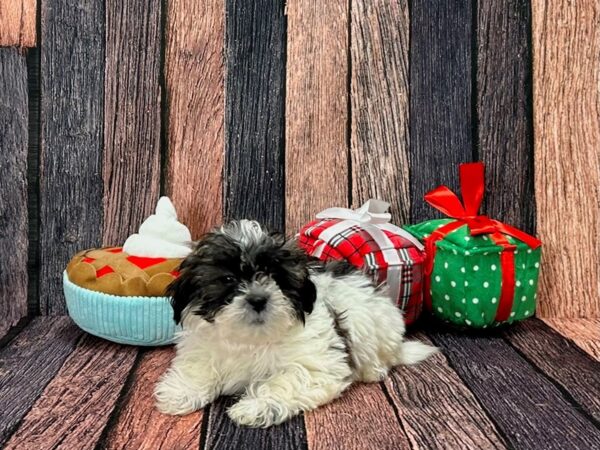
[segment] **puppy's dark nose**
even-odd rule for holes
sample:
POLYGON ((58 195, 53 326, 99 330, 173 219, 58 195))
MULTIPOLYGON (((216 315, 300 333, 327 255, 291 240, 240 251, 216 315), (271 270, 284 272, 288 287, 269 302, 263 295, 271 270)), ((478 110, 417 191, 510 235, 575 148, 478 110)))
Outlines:
POLYGON ((252 307, 256 312, 260 312, 265 309, 267 301, 267 297, 258 296, 256 297, 250 297, 246 300, 252 307))

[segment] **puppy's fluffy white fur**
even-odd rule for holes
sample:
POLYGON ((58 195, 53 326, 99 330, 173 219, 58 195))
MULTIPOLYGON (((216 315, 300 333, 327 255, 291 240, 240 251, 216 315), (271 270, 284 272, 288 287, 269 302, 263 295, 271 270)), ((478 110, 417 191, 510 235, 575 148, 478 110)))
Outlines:
MULTIPOLYGON (((155 396, 159 410, 165 413, 183 415, 202 408, 221 395, 242 395, 227 413, 237 424, 255 427, 266 427, 283 422, 302 411, 309 411, 338 397, 353 381, 374 382, 382 380, 394 365, 418 363, 436 351, 433 347, 417 342, 404 342, 405 327, 402 314, 384 292, 376 288, 366 276, 358 272, 340 276, 329 272, 310 271, 310 278, 317 292, 312 313, 304 315, 305 324, 295 318, 293 308, 271 279, 263 280, 264 290, 269 293, 269 306, 260 322, 249 324, 245 315, 251 314, 244 309, 245 296, 241 293, 211 321, 193 313, 193 303, 188 306, 183 316, 183 331, 179 334, 176 355, 171 366, 155 388, 155 396)), ((220 231, 233 239, 243 248, 260 242, 266 232, 255 222, 243 221, 220 231)))

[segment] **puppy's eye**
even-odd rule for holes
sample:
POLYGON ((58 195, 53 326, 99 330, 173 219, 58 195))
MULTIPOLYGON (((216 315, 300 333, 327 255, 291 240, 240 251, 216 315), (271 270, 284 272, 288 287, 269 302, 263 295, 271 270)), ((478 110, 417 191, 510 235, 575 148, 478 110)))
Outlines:
POLYGON ((228 284, 232 283, 236 281, 235 277, 234 277, 230 275, 225 275, 227 276, 222 276, 220 279, 221 282, 228 284))

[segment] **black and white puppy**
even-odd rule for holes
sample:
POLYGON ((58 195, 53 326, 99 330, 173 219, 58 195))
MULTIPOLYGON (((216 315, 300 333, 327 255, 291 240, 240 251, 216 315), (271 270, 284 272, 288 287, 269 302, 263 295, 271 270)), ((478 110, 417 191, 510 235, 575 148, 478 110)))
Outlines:
POLYGON ((156 386, 155 396, 159 410, 171 414, 186 414, 204 407, 221 395, 241 394, 241 398, 228 411, 229 416, 240 425, 264 427, 280 423, 303 411, 307 411, 334 400, 354 381, 376 382, 384 378, 391 367, 400 364, 415 364, 435 352, 435 348, 418 342, 404 342, 403 337, 405 329, 402 314, 382 289, 376 288, 368 277, 342 263, 324 265, 310 260, 292 241, 286 243, 280 235, 270 234, 256 222, 243 220, 224 226, 218 231, 205 235, 181 265, 181 275, 169 288, 176 322, 182 322, 183 330, 178 337, 177 352, 171 366, 156 386))

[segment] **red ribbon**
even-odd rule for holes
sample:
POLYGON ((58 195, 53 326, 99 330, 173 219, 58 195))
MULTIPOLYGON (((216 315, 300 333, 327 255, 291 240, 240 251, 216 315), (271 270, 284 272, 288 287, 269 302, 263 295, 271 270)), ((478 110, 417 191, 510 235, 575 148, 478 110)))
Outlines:
POLYGON ((503 223, 483 215, 477 215, 483 198, 485 186, 484 179, 484 163, 477 163, 460 164, 460 187, 463 201, 446 186, 441 186, 427 193, 424 198, 431 205, 448 216, 457 220, 434 231, 426 240, 426 250, 427 254, 425 288, 425 304, 431 310, 430 278, 433 268, 433 264, 436 248, 436 242, 442 239, 448 234, 464 225, 468 225, 471 235, 475 236, 485 234, 490 234, 493 241, 503 249, 501 255, 502 288, 495 321, 506 321, 511 313, 514 294, 515 278, 514 252, 516 247, 508 242, 506 235, 512 236, 525 243, 534 250, 541 245, 541 241, 530 235, 503 223))

